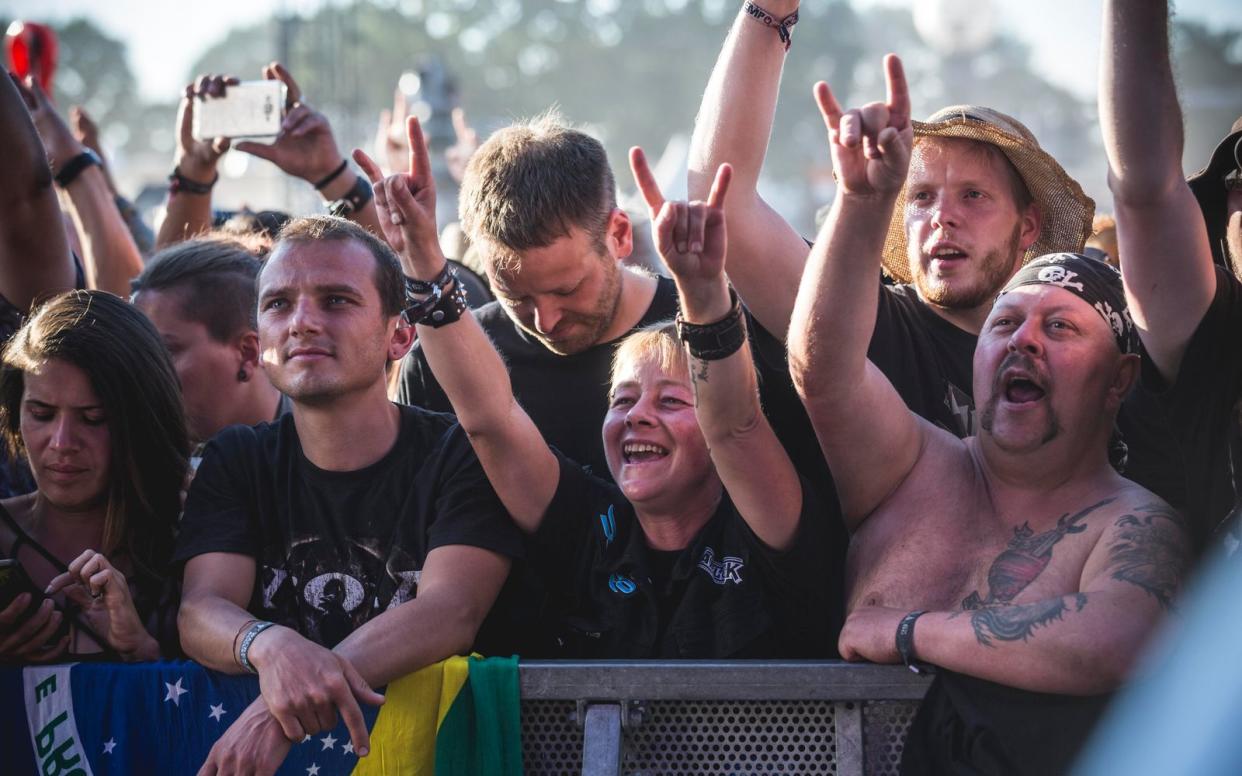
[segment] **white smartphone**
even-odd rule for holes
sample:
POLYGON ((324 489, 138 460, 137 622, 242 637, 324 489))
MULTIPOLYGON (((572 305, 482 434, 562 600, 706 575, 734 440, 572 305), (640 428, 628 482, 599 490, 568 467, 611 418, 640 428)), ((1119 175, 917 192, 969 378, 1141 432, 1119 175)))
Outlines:
POLYGON ((197 101, 194 106, 192 133, 194 138, 201 141, 218 137, 235 138, 274 137, 279 134, 285 111, 287 87, 276 79, 244 82, 226 87, 224 97, 209 97, 197 101))

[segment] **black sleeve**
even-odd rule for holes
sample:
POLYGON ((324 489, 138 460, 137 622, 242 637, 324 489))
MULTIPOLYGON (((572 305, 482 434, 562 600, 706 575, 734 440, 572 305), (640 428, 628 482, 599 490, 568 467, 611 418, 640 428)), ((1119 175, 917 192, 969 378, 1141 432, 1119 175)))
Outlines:
POLYGON ((225 430, 207 445, 187 497, 173 559, 175 563, 183 563, 195 556, 212 552, 228 552, 258 557, 261 541, 253 512, 256 508, 254 485, 247 464, 256 457, 251 453, 258 443, 253 430, 246 427, 236 427, 225 430))
POLYGON ((1227 270, 1218 266, 1216 270, 1217 285, 1213 300, 1187 346, 1175 382, 1171 385, 1164 381, 1149 359, 1144 359, 1143 383, 1164 401, 1175 419, 1212 413, 1223 427, 1224 415, 1239 397, 1239 389, 1242 385, 1242 351, 1237 340, 1242 334, 1242 284, 1227 270))
POLYGON ((830 599, 834 604, 841 599, 844 550, 843 546, 835 546, 829 526, 832 515, 806 480, 799 477, 802 493, 802 507, 794 540, 788 549, 780 551, 767 546, 738 515, 748 540, 764 568, 765 575, 789 596, 800 597, 813 596, 819 603, 830 599))
POLYGON ((451 405, 434 376, 420 346, 416 344, 402 361, 397 396, 398 403, 418 407, 437 412, 453 412, 451 405))
POLYGON ((460 425, 454 424, 446 433, 438 453, 442 461, 438 478, 433 517, 428 533, 428 552, 440 546, 465 545, 480 547, 511 558, 522 557, 523 544, 520 531, 510 518, 488 480, 476 455, 460 425))
POLYGON ((620 540, 618 535, 630 529, 629 506, 618 488, 593 476, 572 460, 553 448, 560 466, 560 475, 556 491, 538 530, 528 539, 529 557, 532 568, 546 580, 566 584, 587 572, 598 548, 620 540))

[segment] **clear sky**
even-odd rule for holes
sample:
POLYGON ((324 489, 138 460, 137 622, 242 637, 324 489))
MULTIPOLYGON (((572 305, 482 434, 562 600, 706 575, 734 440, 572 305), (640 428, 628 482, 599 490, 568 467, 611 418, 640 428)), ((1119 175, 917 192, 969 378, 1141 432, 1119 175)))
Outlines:
MULTIPOLYGON (((330 0, 213 0, 209 3, 144 0, 0 0, 0 12, 12 18, 63 20, 86 15, 113 36, 127 41, 131 63, 144 98, 165 99, 180 92, 193 61, 209 46, 221 39, 230 28, 265 19, 277 12, 309 12, 330 0)), ((1100 23, 1100 0, 992 0, 996 26, 1032 45, 1034 66, 1044 71, 1049 79, 1084 97, 1094 97, 1100 23)), ((1242 3, 1237 0, 1182 0, 1175 4, 1181 16, 1203 20, 1214 26, 1242 25, 1242 3)), ((859 10, 878 5, 912 7, 912 0, 851 0, 859 10)), ((977 0, 939 0, 951 4, 964 5, 977 0)))

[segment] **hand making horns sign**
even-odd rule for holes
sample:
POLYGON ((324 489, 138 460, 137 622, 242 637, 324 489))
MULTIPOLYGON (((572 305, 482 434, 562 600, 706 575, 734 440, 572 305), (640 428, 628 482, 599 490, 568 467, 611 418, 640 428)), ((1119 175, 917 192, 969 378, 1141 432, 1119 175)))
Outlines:
POLYGON ((353 157, 372 183, 380 222, 385 240, 401 258, 404 271, 413 278, 428 279, 435 277, 444 266, 445 260, 440 250, 436 219, 435 185, 426 144, 417 117, 407 117, 406 132, 409 146, 408 172, 395 172, 385 177, 376 163, 363 150, 355 149, 353 157))
POLYGON ((913 140, 913 131, 910 121, 910 102, 908 88, 900 58, 890 53, 884 59, 887 93, 885 102, 870 102, 860 108, 843 111, 826 83, 821 81, 814 86, 814 94, 829 133, 831 155, 838 184, 846 192, 853 194, 896 194, 905 182, 913 140))
POLYGON ((732 166, 723 163, 718 169, 707 202, 666 201, 640 147, 633 147, 630 152, 631 168, 640 191, 650 211, 657 249, 674 276, 680 292, 687 321, 696 322, 699 315, 715 315, 714 321, 727 313, 730 307, 724 268, 727 244, 724 202, 732 175, 732 166))

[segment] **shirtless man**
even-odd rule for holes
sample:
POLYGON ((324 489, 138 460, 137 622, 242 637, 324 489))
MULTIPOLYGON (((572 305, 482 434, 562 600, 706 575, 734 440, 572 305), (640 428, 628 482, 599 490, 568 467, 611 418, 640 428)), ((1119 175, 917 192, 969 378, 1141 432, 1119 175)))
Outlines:
POLYGON ((895 200, 907 175, 913 141, 906 84, 898 58, 886 58, 888 100, 843 113, 825 83, 815 89, 827 126, 840 189, 811 255, 796 303, 789 338, 791 369, 838 484, 843 514, 853 534, 847 576, 849 617, 838 643, 843 657, 885 663, 924 661, 940 668, 906 742, 903 772, 1057 773, 1068 766, 1109 693, 1119 684, 1177 589, 1186 555, 1186 536, 1179 517, 1161 499, 1117 474, 1108 464, 1108 440, 1120 404, 1138 376, 1137 337, 1126 313, 1119 275, 1103 263, 1070 253, 1042 257, 1021 270, 1005 286, 982 327, 973 363, 974 395, 981 414, 978 434, 961 440, 908 410, 888 379, 865 357, 876 316, 876 275, 895 200))

